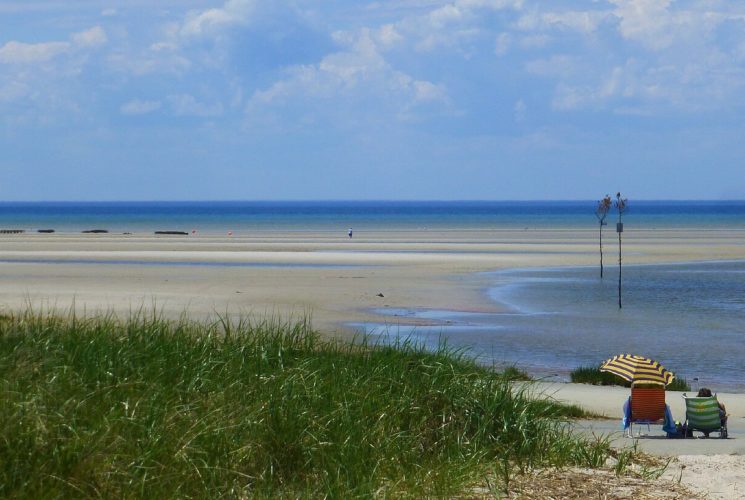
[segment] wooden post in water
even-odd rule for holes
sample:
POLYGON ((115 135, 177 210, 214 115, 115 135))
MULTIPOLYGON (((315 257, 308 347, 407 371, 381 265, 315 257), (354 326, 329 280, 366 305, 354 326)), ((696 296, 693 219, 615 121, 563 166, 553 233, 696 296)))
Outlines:
POLYGON ((618 221, 616 229, 618 234, 619 254, 619 258, 618 260, 619 264, 618 287, 618 305, 620 310, 622 307, 622 236, 623 228, 622 215, 625 211, 627 207, 627 199, 622 199, 620 192, 617 192, 615 206, 618 211, 618 221))

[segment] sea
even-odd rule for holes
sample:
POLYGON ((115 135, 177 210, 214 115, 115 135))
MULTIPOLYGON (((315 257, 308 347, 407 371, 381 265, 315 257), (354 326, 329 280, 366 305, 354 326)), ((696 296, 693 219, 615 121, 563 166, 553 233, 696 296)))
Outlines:
MULTIPOLYGON (((617 306, 618 271, 610 264, 601 280, 596 266, 506 270, 485 273, 491 285, 483 292, 507 313, 487 314, 451 310, 379 309, 384 321, 349 325, 387 344, 409 339, 433 350, 443 343, 467 353, 485 365, 515 365, 542 379, 567 380, 570 370, 579 366, 595 366, 605 359, 621 352, 651 356, 696 387, 707 386, 719 391, 745 392, 745 244, 742 260, 638 265, 630 257, 623 269, 622 309, 617 306), (429 326, 410 327, 401 324, 401 318, 420 318, 429 326)), ((96 202, 0 203, 0 229, 22 229, 30 233, 43 228, 69 234, 97 228, 115 232, 150 233, 156 230, 198 231, 202 234, 248 234, 252 231, 338 232, 343 235, 351 226, 357 234, 377 230, 389 231, 596 228, 595 201, 477 202, 298 201, 294 202, 96 202)), ((627 232, 638 228, 650 230, 723 229, 745 236, 745 201, 631 201, 624 217, 627 232)), ((616 222, 612 212, 608 222, 616 222)))
MULTIPOLYGON (((197 230, 208 233, 236 232, 255 230, 299 231, 345 231, 350 227, 358 229, 408 230, 426 228, 452 229, 553 228, 584 227, 596 223, 594 212, 597 202, 591 201, 364 201, 288 201, 266 202, 223 201, 213 202, 0 202, 0 227, 33 230, 50 228, 60 232, 75 232, 95 228, 106 229, 112 232, 151 232, 155 230, 197 230)), ((631 201, 625 217, 638 228, 669 228, 692 227, 720 228, 745 227, 745 201, 631 201)), ((613 213, 608 220, 614 222, 613 213)))
POLYGON ((644 355, 660 361, 677 376, 685 378, 693 388, 712 387, 720 391, 745 392, 745 263, 738 261, 653 265, 627 265, 623 267, 622 308, 618 307, 618 270, 606 267, 604 279, 600 279, 597 267, 518 269, 487 273, 493 284, 486 292, 493 300, 506 308, 507 312, 491 314, 452 310, 404 309, 380 309, 376 311, 388 319, 377 323, 360 323, 353 325, 385 344, 408 341, 434 350, 443 345, 476 358, 481 364, 498 367, 515 366, 540 379, 566 382, 572 369, 582 366, 596 366, 605 359, 624 353, 644 355), (407 326, 400 321, 405 318, 423 320, 428 326, 407 326))

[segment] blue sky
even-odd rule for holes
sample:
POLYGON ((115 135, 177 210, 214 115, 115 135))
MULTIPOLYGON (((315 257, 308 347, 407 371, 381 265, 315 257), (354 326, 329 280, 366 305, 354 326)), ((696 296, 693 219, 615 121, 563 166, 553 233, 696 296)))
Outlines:
POLYGON ((0 7, 0 200, 520 199, 596 199, 621 189, 630 199, 743 199, 745 190, 745 2, 690 0, 409 0, 179 1, 3 0, 0 7))

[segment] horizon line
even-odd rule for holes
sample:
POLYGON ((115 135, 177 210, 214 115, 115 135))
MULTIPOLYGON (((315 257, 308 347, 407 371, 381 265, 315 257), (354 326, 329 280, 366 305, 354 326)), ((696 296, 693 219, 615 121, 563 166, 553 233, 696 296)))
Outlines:
MULTIPOLYGON (((526 203, 555 202, 559 203, 578 202, 596 202, 600 199, 580 198, 569 198, 565 199, 549 198, 541 199, 535 198, 515 199, 389 199, 381 198, 359 199, 330 198, 316 199, 288 199, 141 199, 81 200, 70 199, 48 200, 0 200, 0 205, 17 204, 32 204, 36 203, 47 204, 59 203, 64 204, 72 203, 91 204, 118 203, 526 203)), ((631 202, 653 202, 657 203, 676 202, 718 202, 722 203, 731 202, 741 203, 745 202, 745 198, 721 198, 717 199, 705 198, 632 198, 631 202)))

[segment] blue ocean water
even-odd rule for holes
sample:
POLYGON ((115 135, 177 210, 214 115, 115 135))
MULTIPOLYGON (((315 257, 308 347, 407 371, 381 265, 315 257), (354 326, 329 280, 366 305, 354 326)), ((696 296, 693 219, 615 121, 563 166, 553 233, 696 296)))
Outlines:
MULTIPOLYGON (((0 203, 0 228, 14 228, 30 230, 45 228, 71 232, 97 228, 118 232, 146 232, 163 229, 188 231, 195 229, 208 232, 243 231, 255 229, 272 230, 338 230, 342 228, 403 230, 415 228, 491 229, 508 228, 553 228, 593 226, 595 201, 545 201, 525 202, 507 201, 399 202, 374 201, 354 202, 350 201, 284 202, 88 202, 10 202, 0 203)), ((712 228, 745 228, 745 201, 631 201, 625 220, 638 228, 669 228, 693 226, 712 228)), ((611 214, 609 221, 615 220, 611 214)))
POLYGON ((714 386, 716 390, 745 391, 745 261, 658 265, 636 265, 623 267, 622 309, 618 308, 617 269, 606 268, 606 277, 601 281, 597 267, 517 270, 489 273, 494 285, 488 292, 491 298, 507 307, 509 313, 499 314, 466 313, 455 311, 383 310, 378 312, 392 316, 388 324, 355 325, 389 342, 404 336, 433 347, 443 338, 453 347, 466 349, 486 364, 516 364, 539 376, 556 376, 566 380, 569 372, 579 366, 596 366, 605 359, 620 353, 639 354, 655 358, 695 386, 714 386), (402 315, 428 320, 429 326, 405 327, 397 322, 402 315))

